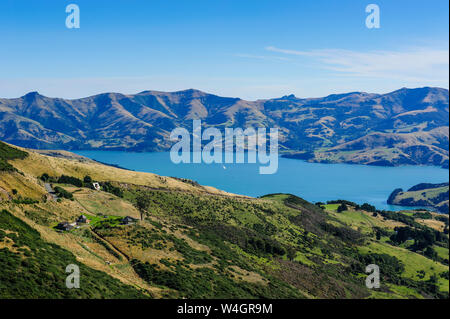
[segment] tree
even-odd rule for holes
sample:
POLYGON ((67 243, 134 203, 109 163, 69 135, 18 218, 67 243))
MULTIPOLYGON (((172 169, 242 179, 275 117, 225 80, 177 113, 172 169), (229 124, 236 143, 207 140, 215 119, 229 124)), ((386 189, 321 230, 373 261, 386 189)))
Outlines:
POLYGON ((429 246, 425 249, 424 254, 425 256, 433 260, 437 259, 437 252, 431 247, 429 246))
POLYGON ((92 183, 92 178, 91 177, 87 175, 87 176, 84 177, 84 183, 88 184, 92 183))
POLYGON ((136 201, 136 206, 140 213, 141 220, 143 220, 143 215, 144 213, 147 209, 150 203, 150 199, 145 193, 141 193, 137 196, 136 201))
POLYGON ((344 211, 347 211, 348 209, 347 205, 344 203, 342 203, 339 207, 338 205, 337 212, 340 213, 344 211))
POLYGON ((367 203, 365 203, 361 205, 360 208, 365 211, 372 212, 376 212, 376 210, 375 206, 371 205, 367 203))
POLYGON ((379 240, 381 239, 381 235, 380 231, 377 231, 376 234, 376 239, 379 240))

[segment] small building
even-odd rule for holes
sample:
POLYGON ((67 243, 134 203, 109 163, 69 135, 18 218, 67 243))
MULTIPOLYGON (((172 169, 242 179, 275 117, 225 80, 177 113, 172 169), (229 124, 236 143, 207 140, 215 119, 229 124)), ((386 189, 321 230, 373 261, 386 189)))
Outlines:
POLYGON ((88 221, 86 216, 84 215, 80 215, 77 219, 77 221, 76 219, 77 224, 82 223, 87 223, 88 221))
POLYGON ((74 226, 74 225, 68 222, 63 222, 59 223, 56 227, 56 229, 62 230, 63 231, 67 231, 71 230, 74 226))
POLYGON ((126 216, 126 217, 122 219, 121 224, 123 225, 127 225, 134 224, 136 221, 137 220, 129 216, 126 216))
POLYGON ((100 187, 99 183, 95 182, 92 184, 95 190, 100 191, 101 187, 100 187))

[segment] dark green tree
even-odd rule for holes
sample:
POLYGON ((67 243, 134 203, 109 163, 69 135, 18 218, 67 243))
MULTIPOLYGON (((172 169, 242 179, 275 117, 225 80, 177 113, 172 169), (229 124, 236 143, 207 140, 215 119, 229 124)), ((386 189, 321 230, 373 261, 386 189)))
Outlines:
POLYGON ((147 210, 150 203, 150 198, 144 193, 139 193, 136 199, 136 206, 140 213, 141 220, 143 220, 143 215, 146 210, 147 210))
POLYGON ((380 231, 377 231, 376 234, 376 239, 379 240, 381 239, 381 235, 380 231))
POLYGON ((83 182, 84 180, 84 183, 88 184, 92 183, 92 178, 91 177, 87 175, 86 177, 85 175, 83 182))

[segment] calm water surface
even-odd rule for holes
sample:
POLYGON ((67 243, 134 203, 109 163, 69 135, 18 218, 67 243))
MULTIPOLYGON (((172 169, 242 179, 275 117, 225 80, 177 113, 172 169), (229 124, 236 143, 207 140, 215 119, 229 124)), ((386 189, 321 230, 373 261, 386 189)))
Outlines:
POLYGON ((293 159, 279 158, 278 173, 271 175, 259 175, 259 164, 173 164, 170 159, 170 152, 154 153, 139 153, 112 151, 78 151, 75 153, 101 162, 118 165, 131 170, 155 173, 159 175, 192 179, 203 185, 213 186, 226 191, 255 197, 270 193, 291 193, 313 202, 337 199, 345 199, 361 204, 365 202, 375 205, 378 209, 399 210, 405 207, 387 205, 386 201, 390 193, 396 188, 401 188, 405 190, 419 183, 439 183, 448 181, 448 170, 437 167, 423 166, 382 167, 358 165, 340 164, 324 164, 310 163, 293 159))

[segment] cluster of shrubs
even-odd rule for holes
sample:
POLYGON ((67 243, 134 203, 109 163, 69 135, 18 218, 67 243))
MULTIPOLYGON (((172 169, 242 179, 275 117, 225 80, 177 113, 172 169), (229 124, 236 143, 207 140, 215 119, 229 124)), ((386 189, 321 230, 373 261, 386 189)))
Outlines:
POLYGON ((78 187, 92 187, 92 180, 90 176, 86 176, 83 181, 77 178, 72 176, 62 175, 58 178, 49 176, 46 172, 40 176, 41 180, 45 182, 64 184, 67 184, 72 185, 78 187))
POLYGON ((422 250, 429 246, 431 246, 437 242, 446 243, 448 239, 444 234, 436 230, 428 228, 419 229, 415 228, 407 227, 396 227, 394 230, 397 232, 391 236, 390 239, 394 244, 400 244, 412 238, 415 242, 411 249, 416 250, 422 250))
MULTIPOLYGON (((327 201, 327 204, 339 204, 338 209, 337 207, 337 212, 341 213, 339 212, 347 211, 349 206, 353 207, 356 210, 361 210, 375 213, 376 211, 377 213, 376 207, 367 203, 360 205, 354 202, 346 200, 342 200, 340 199, 338 200, 331 200, 327 201)), ((323 208, 322 206, 326 204, 319 202, 318 202, 314 205, 316 205, 323 208)))
POLYGON ((67 191, 61 187, 57 186, 54 189, 55 192, 58 196, 59 197, 68 199, 73 200, 73 194, 67 191))
POLYGON ((119 197, 123 197, 123 190, 118 187, 114 186, 109 182, 101 182, 99 183, 103 190, 103 191, 108 192, 115 195, 119 197))
POLYGON ((39 201, 31 198, 25 197, 24 198, 20 196, 16 199, 14 199, 11 201, 15 204, 25 204, 27 205, 39 203, 39 201))
MULTIPOLYGON (((365 266, 371 264, 375 264, 379 266, 380 274, 382 278, 381 283, 386 282, 408 287, 420 291, 437 298, 448 298, 448 292, 441 292, 439 288, 438 277, 435 275, 431 275, 429 279, 424 281, 424 280, 417 281, 410 278, 401 277, 405 270, 404 264, 394 256, 383 254, 370 253, 372 254, 360 255, 355 256, 356 262, 352 264, 350 268, 356 273, 354 274, 365 272, 365 266)), ((424 271, 419 272, 419 278, 423 279, 426 276, 424 271)), ((443 278, 449 274, 445 272, 439 275, 443 278)))
POLYGON ((386 211, 382 210, 384 211, 377 211, 378 213, 386 219, 388 219, 401 222, 409 226, 418 228, 422 228, 424 227, 413 219, 415 218, 404 214, 400 214, 396 212, 386 211))
POLYGON ((339 238, 344 241, 350 243, 357 243, 361 242, 364 238, 364 236, 359 232, 350 228, 346 227, 339 227, 329 223, 324 222, 320 225, 323 230, 328 233, 339 238))
POLYGON ((383 281, 385 281, 397 284, 400 282, 402 273, 404 272, 405 268, 404 264, 394 256, 383 254, 372 253, 364 255, 357 255, 356 258, 359 262, 351 265, 351 268, 358 273, 364 273, 366 265, 374 264, 379 266, 379 267, 383 281))
POLYGON ((286 254, 286 250, 279 244, 273 240, 272 240, 268 238, 249 238, 247 241, 248 247, 247 245, 247 250, 250 246, 253 249, 250 249, 254 251, 258 254, 266 254, 282 256, 286 254))

